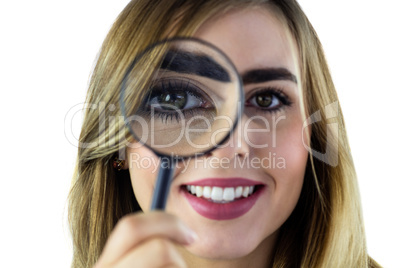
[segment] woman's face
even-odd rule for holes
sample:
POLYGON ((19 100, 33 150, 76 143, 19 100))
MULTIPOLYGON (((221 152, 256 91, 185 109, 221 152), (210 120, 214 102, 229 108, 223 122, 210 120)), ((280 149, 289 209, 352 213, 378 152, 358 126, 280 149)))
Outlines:
MULTIPOLYGON (((257 252, 266 252, 271 249, 275 242, 278 230, 294 209, 300 195, 308 154, 303 145, 302 136, 303 121, 300 110, 299 95, 296 78, 298 64, 292 56, 293 40, 289 40, 283 27, 270 11, 261 8, 231 12, 208 21, 200 27, 195 36, 220 48, 233 62, 238 71, 243 77, 246 100, 245 111, 238 126, 242 131, 236 131, 225 145, 206 156, 182 162, 176 170, 172 184, 166 210, 170 213, 176 215, 198 234, 199 239, 192 245, 186 248, 187 254, 212 259, 233 259, 257 252), (195 194, 190 193, 186 188, 195 189, 195 194)), ((144 211, 149 209, 158 168, 158 159, 147 147, 127 148, 127 154, 132 183, 137 200, 144 211)))

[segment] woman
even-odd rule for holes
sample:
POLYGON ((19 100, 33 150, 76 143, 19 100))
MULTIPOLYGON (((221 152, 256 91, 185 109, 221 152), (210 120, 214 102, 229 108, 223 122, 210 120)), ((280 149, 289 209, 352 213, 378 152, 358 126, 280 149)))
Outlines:
POLYGON ((102 104, 99 109, 89 109, 86 114, 80 138, 81 144, 70 199, 69 215, 74 244, 74 267, 190 267, 379 267, 367 254, 358 188, 341 113, 338 108, 336 94, 320 44, 312 27, 297 3, 290 0, 258 1, 144 1, 131 1, 117 19, 104 43, 91 79, 87 100, 91 104, 102 104), (139 159, 157 160, 156 156, 144 146, 127 146, 128 132, 119 120, 106 120, 107 126, 103 126, 100 118, 122 118, 118 103, 121 82, 125 72, 134 57, 151 43, 174 36, 192 36, 217 46, 231 59, 243 79, 246 100, 245 111, 238 127, 243 126, 249 117, 256 115, 263 116, 276 128, 274 132, 235 133, 231 138, 239 142, 229 142, 201 158, 207 163, 212 159, 225 159, 226 167, 197 166, 196 158, 179 166, 174 176, 167 205, 167 212, 149 212, 150 200, 156 177, 153 167, 137 165, 139 159), (264 80, 250 80, 248 74, 269 70, 276 79, 264 80), (220 202, 225 191, 236 191, 240 186, 242 198, 220 202), (264 165, 263 161, 269 154, 281 160, 281 165, 264 165), (254 200, 248 208, 236 213, 240 200, 254 200), (261 160, 257 164, 240 167, 239 163, 249 163, 255 160, 261 160), (269 145, 262 148, 249 145, 256 143, 269 145), (126 161, 114 158, 125 154, 126 161), (250 136, 253 143, 246 142, 250 136))

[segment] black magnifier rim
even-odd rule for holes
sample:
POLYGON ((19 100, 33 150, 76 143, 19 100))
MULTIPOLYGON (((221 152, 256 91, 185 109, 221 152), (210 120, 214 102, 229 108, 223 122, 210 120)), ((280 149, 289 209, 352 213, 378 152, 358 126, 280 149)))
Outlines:
POLYGON ((124 102, 124 98, 127 80, 132 70, 137 63, 147 52, 160 45, 166 43, 181 41, 194 41, 207 46, 219 52, 234 70, 238 78, 239 87, 240 93, 240 100, 239 116, 237 116, 233 125, 233 126, 225 137, 215 146, 204 151, 199 152, 191 155, 178 155, 166 154, 162 153, 155 149, 145 143, 141 142, 141 143, 155 153, 159 157, 165 157, 175 159, 179 161, 183 160, 197 156, 202 156, 211 152, 221 145, 226 142, 233 133, 237 127, 239 119, 240 119, 243 113, 245 101, 244 90, 242 81, 241 77, 233 63, 227 55, 220 49, 214 45, 210 43, 200 39, 193 37, 174 37, 172 38, 167 38, 156 42, 152 44, 136 56, 129 66, 124 76, 121 84, 120 93, 120 108, 122 113, 124 117, 124 122, 131 134, 135 139, 139 140, 132 128, 131 128, 127 119, 124 102))

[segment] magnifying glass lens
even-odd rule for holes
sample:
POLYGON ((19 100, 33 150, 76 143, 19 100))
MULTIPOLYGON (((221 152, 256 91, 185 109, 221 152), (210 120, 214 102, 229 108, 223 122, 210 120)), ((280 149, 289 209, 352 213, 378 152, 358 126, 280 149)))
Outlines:
POLYGON ((223 142, 230 134, 236 124, 238 116, 241 112, 243 105, 243 95, 241 81, 234 66, 226 56, 216 48, 197 39, 181 38, 158 43, 145 50, 134 62, 126 74, 123 84, 121 97, 122 107, 126 122, 136 141, 139 141, 150 148, 159 155, 179 156, 186 157, 210 151, 223 142))

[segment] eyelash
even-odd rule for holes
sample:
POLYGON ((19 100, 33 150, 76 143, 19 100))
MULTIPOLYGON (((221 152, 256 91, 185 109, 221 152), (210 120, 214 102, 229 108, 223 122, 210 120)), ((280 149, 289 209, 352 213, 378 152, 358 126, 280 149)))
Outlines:
POLYGON ((267 113, 274 113, 278 112, 284 108, 289 107, 291 107, 293 103, 288 96, 284 93, 283 89, 274 87, 265 87, 267 88, 263 88, 259 89, 252 93, 252 94, 246 101, 245 106, 253 108, 259 111, 260 112, 267 113), (263 93, 267 94, 271 94, 273 98, 277 98, 278 99, 280 103, 277 107, 271 108, 266 108, 255 106, 256 105, 250 103, 252 99, 263 93))
MULTIPOLYGON (((154 97, 163 92, 169 92, 170 89, 174 89, 177 91, 181 91, 185 92, 190 96, 199 100, 200 101, 206 101, 202 99, 203 95, 200 91, 197 86, 193 85, 191 82, 183 80, 162 80, 152 89, 152 93, 147 100, 153 99, 150 97, 154 97)), ((159 110, 155 112, 154 116, 160 119, 164 123, 172 122, 175 118, 178 123, 179 121, 179 114, 175 112, 163 111, 164 110, 159 110)), ((181 111, 184 117, 192 117, 197 115, 197 108, 191 108, 182 110, 181 111)), ((143 104, 144 107, 142 112, 144 115, 151 116, 151 112, 147 106, 145 101, 143 104)), ((208 112, 212 113, 212 111, 207 111, 207 108, 205 108, 204 112, 208 112)))
MULTIPOLYGON (((284 108, 289 107, 293 104, 289 97, 284 93, 283 89, 275 87, 267 87, 255 90, 250 97, 246 100, 245 104, 245 108, 251 108, 256 110, 256 112, 264 113, 269 113, 273 114, 279 112, 284 108), (267 108, 261 107, 252 103, 252 99, 257 97, 260 94, 267 94, 271 95, 273 100, 276 98, 279 102, 279 104, 272 108, 267 108)), ((179 89, 196 98, 200 98, 197 88, 186 81, 162 81, 155 87, 152 95, 156 95, 165 90, 169 88, 174 88, 179 89)), ((179 122, 179 116, 177 113, 165 111, 158 111, 154 116, 158 117, 161 121, 166 123, 175 119, 179 122)), ((197 108, 193 109, 188 109, 182 110, 184 116, 191 116, 197 115, 197 108)), ((151 115, 150 110, 144 107, 143 113, 149 116, 151 115)))

